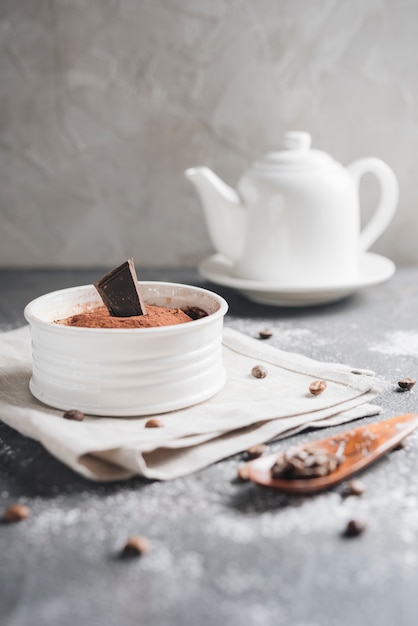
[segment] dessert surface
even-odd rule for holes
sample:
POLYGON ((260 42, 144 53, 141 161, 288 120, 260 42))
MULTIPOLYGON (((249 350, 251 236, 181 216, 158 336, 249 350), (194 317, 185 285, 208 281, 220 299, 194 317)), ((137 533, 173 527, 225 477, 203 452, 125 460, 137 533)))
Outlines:
POLYGON ((156 327, 176 325, 192 321, 192 317, 188 315, 179 308, 170 308, 151 305, 147 305, 147 313, 144 315, 136 315, 128 317, 116 317, 111 315, 105 306, 101 306, 91 310, 62 319, 55 322, 62 325, 71 326, 93 328, 123 328, 127 329, 156 327))

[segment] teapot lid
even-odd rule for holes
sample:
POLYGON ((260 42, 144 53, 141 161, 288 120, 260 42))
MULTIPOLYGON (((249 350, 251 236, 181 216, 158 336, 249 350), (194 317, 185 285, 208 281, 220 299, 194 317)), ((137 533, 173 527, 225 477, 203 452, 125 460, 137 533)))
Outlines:
POLYGON ((311 149, 311 135, 303 131, 290 131, 285 133, 284 138, 284 149, 280 151, 268 152, 259 160, 254 163, 254 168, 258 170, 275 170, 280 169, 293 170, 297 170, 335 166, 337 164, 332 157, 323 151, 311 149))

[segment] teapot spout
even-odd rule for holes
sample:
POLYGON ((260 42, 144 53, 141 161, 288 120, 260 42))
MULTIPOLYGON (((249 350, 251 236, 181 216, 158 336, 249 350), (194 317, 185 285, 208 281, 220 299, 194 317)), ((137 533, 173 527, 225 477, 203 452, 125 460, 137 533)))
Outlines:
POLYGON ((226 257, 234 261, 240 257, 243 250, 246 226, 246 212, 237 193, 225 183, 209 168, 203 166, 190 168, 185 171, 185 176, 194 185, 201 200, 203 207, 206 224, 211 242, 215 249, 226 257))

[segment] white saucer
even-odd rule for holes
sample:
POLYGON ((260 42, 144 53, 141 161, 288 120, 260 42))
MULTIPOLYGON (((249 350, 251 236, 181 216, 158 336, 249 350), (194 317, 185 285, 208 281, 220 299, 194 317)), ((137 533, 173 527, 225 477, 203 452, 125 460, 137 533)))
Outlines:
POLYGON ((282 286, 278 284, 243 279, 233 276, 233 263, 220 254, 215 254, 202 261, 198 267, 200 274, 207 279, 216 284, 222 285, 236 289, 249 299, 258 303, 280 306, 294 306, 299 307, 323 304, 333 302, 348 296, 360 289, 380 283, 389 279, 395 273, 395 265, 390 259, 374 253, 365 253, 360 262, 359 277, 351 283, 337 285, 282 286))

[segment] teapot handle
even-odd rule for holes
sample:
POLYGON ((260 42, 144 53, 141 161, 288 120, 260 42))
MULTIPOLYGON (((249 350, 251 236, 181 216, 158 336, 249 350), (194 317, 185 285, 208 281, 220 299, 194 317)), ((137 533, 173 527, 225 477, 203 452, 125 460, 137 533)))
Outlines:
POLYGON ((396 210, 399 196, 399 189, 397 180, 395 175, 391 168, 384 162, 378 158, 370 157, 368 158, 360 159, 347 166, 348 171, 350 172, 359 188, 360 180, 363 175, 367 173, 373 173, 377 178, 380 184, 381 191, 379 203, 372 217, 362 230, 360 236, 360 249, 364 251, 368 250, 371 246, 385 230, 390 222, 396 210))

